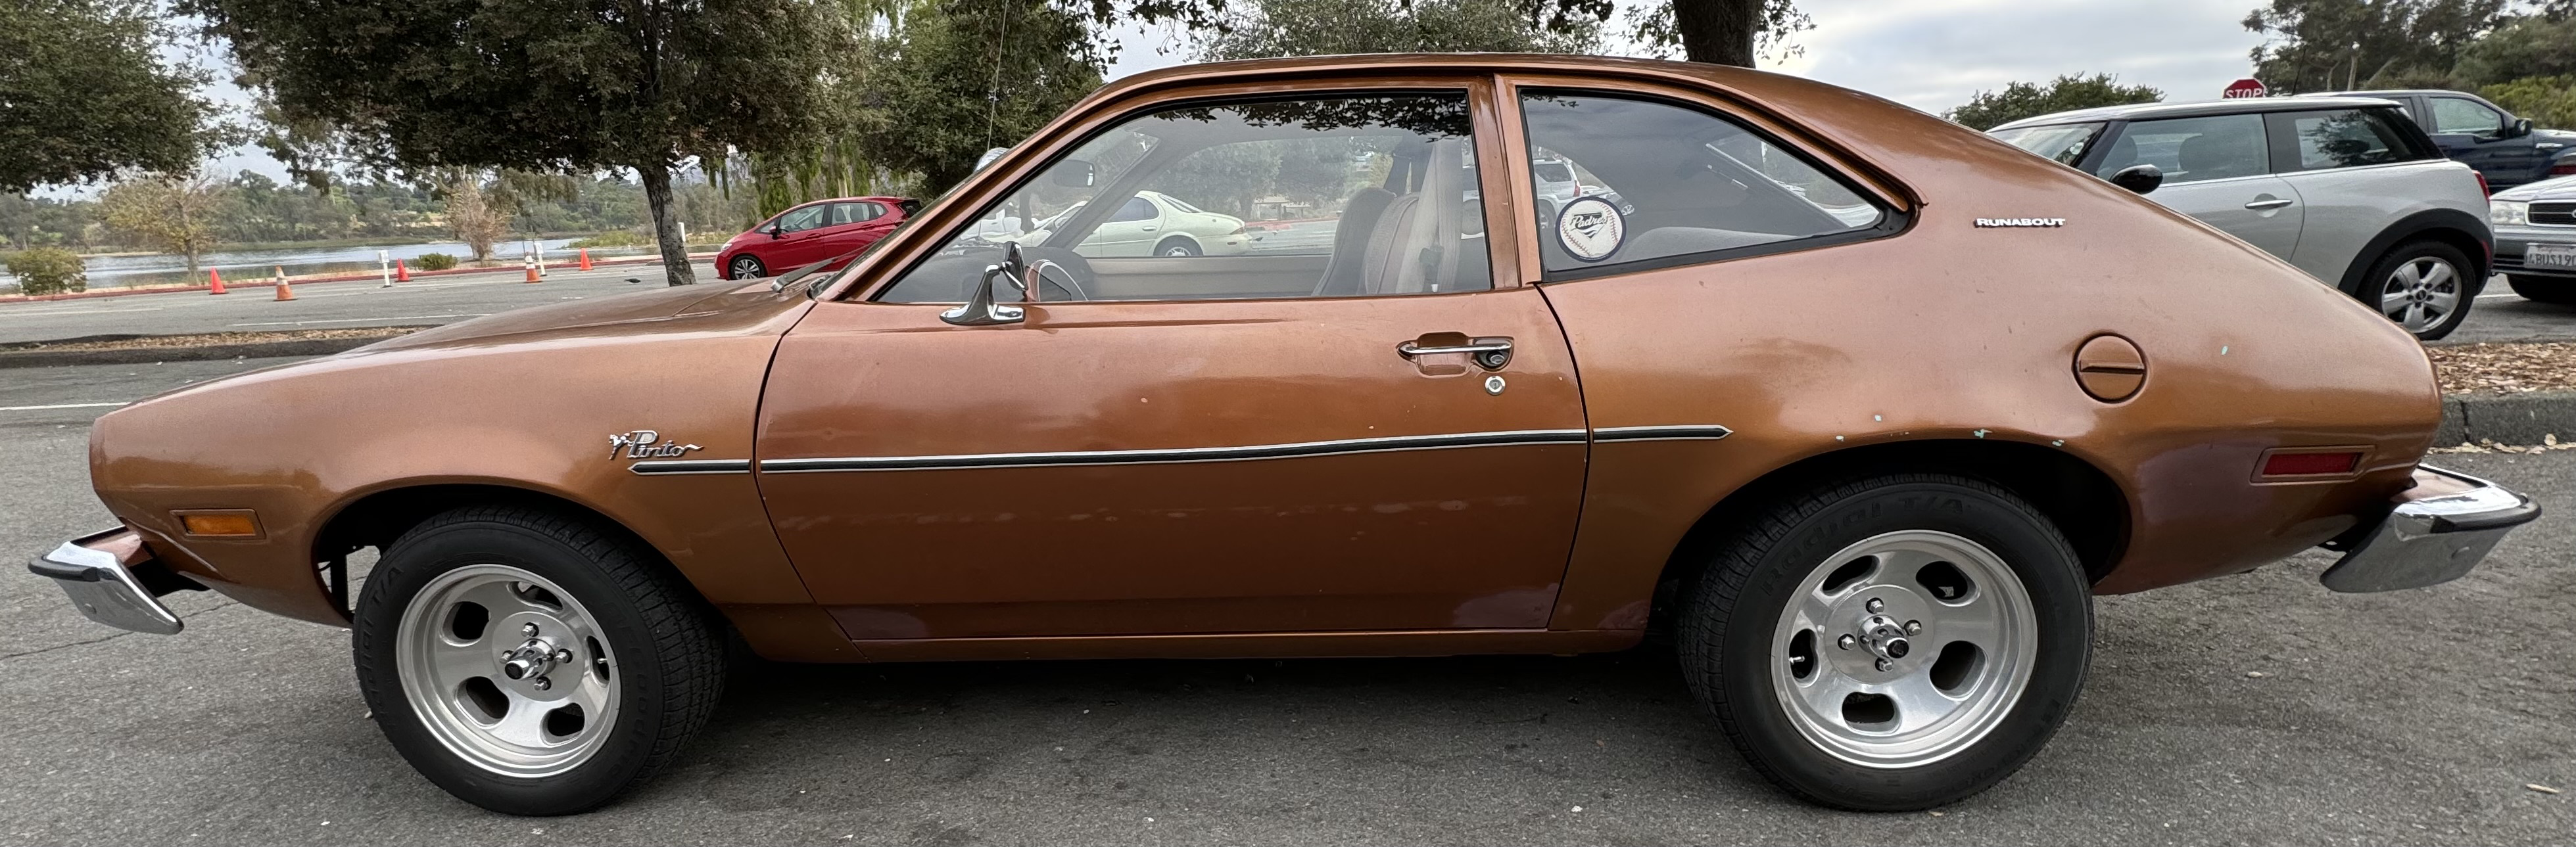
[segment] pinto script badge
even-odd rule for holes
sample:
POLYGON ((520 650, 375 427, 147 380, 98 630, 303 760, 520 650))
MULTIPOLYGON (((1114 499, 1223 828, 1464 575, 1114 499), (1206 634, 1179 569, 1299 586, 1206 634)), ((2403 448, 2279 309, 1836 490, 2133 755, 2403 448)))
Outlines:
POLYGON ((703 449, 700 445, 680 443, 674 440, 661 439, 658 431, 646 429, 610 435, 611 458, 617 458, 620 450, 624 450, 624 458, 632 459, 681 457, 690 451, 703 449))

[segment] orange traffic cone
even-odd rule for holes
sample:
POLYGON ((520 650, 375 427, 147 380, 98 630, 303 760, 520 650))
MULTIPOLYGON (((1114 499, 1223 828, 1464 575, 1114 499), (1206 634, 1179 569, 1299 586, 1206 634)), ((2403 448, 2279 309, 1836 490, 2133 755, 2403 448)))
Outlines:
POLYGON ((217 295, 227 294, 228 290, 221 277, 218 269, 209 268, 210 294, 217 295))
POLYGON ((396 281, 401 282, 405 282, 412 281, 407 269, 407 267, 402 259, 396 259, 396 281))
POLYGON ((274 301, 291 301, 297 299, 290 286, 287 277, 283 273, 282 268, 277 266, 274 301))
POLYGON ((578 255, 578 269, 585 271, 592 270, 593 266, 586 249, 581 249, 578 255))
POLYGON ((533 254, 527 254, 525 258, 525 283, 538 283, 540 280, 538 271, 533 254))

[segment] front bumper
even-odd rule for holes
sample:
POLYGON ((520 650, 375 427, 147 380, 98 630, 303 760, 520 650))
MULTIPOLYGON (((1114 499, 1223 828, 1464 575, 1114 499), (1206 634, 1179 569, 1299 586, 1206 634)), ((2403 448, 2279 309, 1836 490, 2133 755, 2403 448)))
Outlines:
POLYGON ((2542 510, 2529 498, 2479 478, 2428 466, 2417 467, 2414 486, 2396 496, 2390 513, 2369 531, 2356 534, 2342 559, 2319 576, 2323 586, 2338 592, 2374 592, 2426 587, 2459 578, 2475 567, 2509 530, 2536 519, 2542 510))
POLYGON ((134 531, 120 527, 68 541, 30 562, 29 571, 53 579, 64 590, 76 608, 92 621, 125 630, 166 635, 181 632, 185 623, 156 599, 172 590, 199 587, 157 563, 134 531))
POLYGON ((2576 270, 2548 267, 2535 268, 2527 266, 2524 260, 2528 247, 2533 243, 2554 244, 2576 244, 2576 227, 2559 227, 2543 228, 2507 225, 2494 227, 2493 235, 2495 272, 2500 273, 2558 278, 2576 279, 2576 270))

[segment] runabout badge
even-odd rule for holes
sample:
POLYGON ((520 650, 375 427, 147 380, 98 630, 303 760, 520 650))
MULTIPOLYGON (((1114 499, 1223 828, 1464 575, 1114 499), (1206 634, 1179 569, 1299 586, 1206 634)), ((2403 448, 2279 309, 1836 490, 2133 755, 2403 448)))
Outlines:
POLYGON ((1561 210, 1556 229, 1561 244, 1568 254, 1583 261, 1598 261, 1609 256, 1619 248, 1624 238, 1624 219, 1616 205, 1601 197, 1578 197, 1566 204, 1561 210))
POLYGON ((610 435, 612 459, 618 457, 622 449, 624 458, 633 459, 681 457, 690 451, 703 449, 700 445, 680 443, 674 440, 661 439, 658 431, 648 429, 610 435))

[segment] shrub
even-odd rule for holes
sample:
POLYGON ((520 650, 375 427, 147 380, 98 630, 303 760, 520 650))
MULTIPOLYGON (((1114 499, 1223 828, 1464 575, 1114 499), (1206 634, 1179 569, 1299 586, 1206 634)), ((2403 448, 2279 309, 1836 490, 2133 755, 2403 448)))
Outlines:
POLYGON ((416 261, 420 269, 426 271, 441 271, 453 268, 460 262, 456 256, 442 253, 426 253, 417 257, 416 261))
POLYGON ((37 247, 9 255, 6 261, 7 270, 19 280, 21 292, 28 295, 43 295, 84 291, 86 287, 85 267, 79 256, 68 250, 54 247, 37 247))
POLYGON ((571 242, 566 248, 573 249, 583 249, 617 247, 637 247, 654 245, 656 241, 650 236, 642 232, 631 230, 616 230, 571 242))

